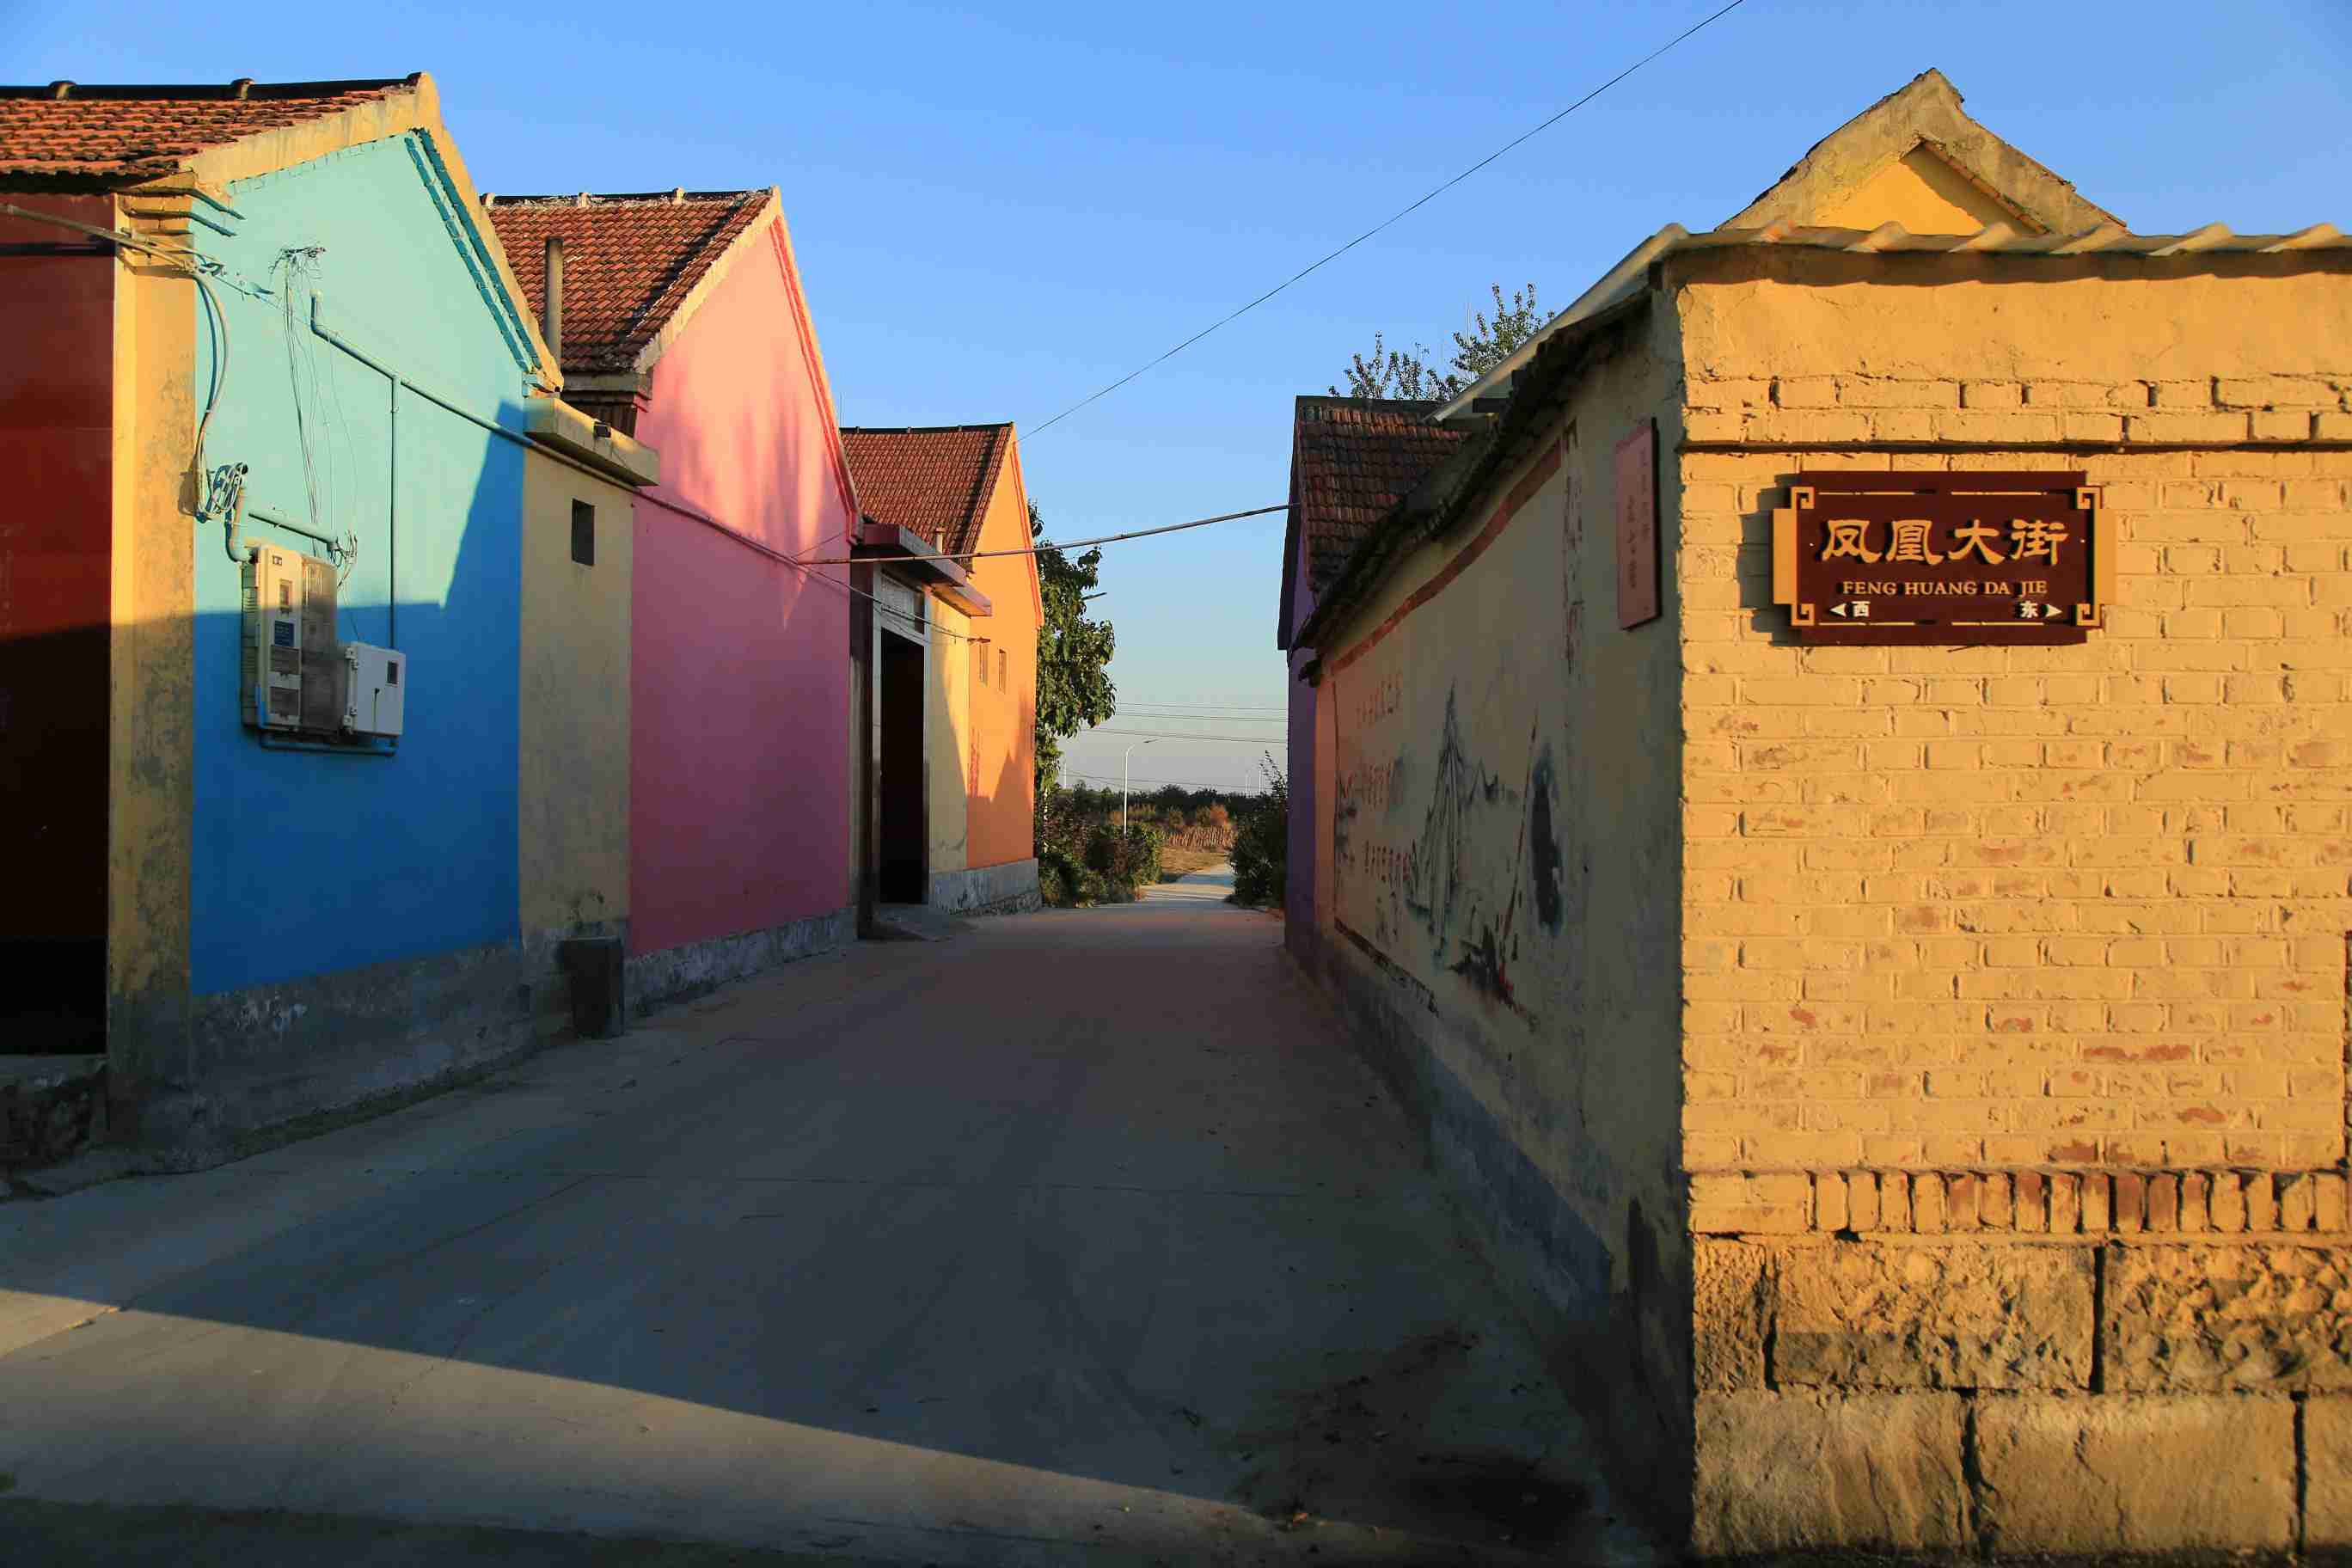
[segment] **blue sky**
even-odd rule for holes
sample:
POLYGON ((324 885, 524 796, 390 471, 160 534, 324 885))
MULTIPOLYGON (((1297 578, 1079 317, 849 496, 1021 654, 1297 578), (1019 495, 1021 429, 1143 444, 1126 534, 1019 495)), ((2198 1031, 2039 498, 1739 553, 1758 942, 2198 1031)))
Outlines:
MULTIPOLYGON (((1029 5, 957 10, 915 5, 624 6, 588 0, 488 16, 469 5, 299 6, 0 3, 0 78, 19 82, 288 79, 434 73, 448 121, 479 187, 511 192, 781 186, 842 417, 867 425, 1046 418, 1173 344, 1549 115, 1719 5, 1719 0, 1573 5, 1029 5)), ((1536 283, 1555 310, 1659 226, 1708 226, 1737 210, 1836 125, 1931 65, 1955 80, 1971 113, 2141 231, 2352 225, 2352 141, 2344 114, 2352 67, 2352 6, 2342 0, 2243 0, 2232 5, 1989 0, 1919 5, 1752 1, 1391 229, 1128 387, 1024 444, 1028 485, 1058 534, 1110 532, 1285 500, 1291 397, 1325 389, 1375 331, 1443 346, 1492 283, 1536 283)), ((1118 624, 1122 701, 1216 709, 1279 703, 1282 668, 1272 644, 1282 523, 1278 515, 1112 548, 1100 609, 1118 624)), ((1255 748, 1161 741, 1133 758, 1138 779, 1255 784, 1255 748)), ((1115 779, 1122 740, 1074 742, 1075 767, 1115 779)), ((1212 729, 1129 718, 1119 729, 1212 729)), ((1217 734, 1281 729, 1216 720, 1217 734)))

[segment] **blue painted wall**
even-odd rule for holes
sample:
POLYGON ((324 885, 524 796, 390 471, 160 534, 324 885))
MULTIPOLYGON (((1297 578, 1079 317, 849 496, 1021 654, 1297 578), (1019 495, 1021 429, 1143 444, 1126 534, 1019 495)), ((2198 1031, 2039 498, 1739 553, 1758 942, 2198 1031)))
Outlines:
MULTIPOLYGON (((248 509, 307 521, 315 491, 321 532, 357 534, 360 548, 339 598, 343 638, 397 647, 409 655, 405 733, 392 759, 264 749, 239 714, 240 579, 215 525, 197 525, 192 990, 209 994, 518 938, 518 686, 523 455, 520 447, 408 391, 397 404, 397 529, 386 524, 394 471, 387 380, 310 330, 313 289, 330 327, 373 358, 483 417, 519 429, 523 376, 510 303, 483 288, 483 268, 424 139, 413 133, 360 146, 233 186, 228 236, 200 231, 200 247, 225 266, 228 372, 205 444, 207 464, 248 463, 248 509), (314 247, 307 279, 293 279, 281 253, 314 247)), ((318 545, 248 518, 241 531, 315 554, 318 545)), ((212 373, 211 348, 200 332, 199 392, 212 373)))

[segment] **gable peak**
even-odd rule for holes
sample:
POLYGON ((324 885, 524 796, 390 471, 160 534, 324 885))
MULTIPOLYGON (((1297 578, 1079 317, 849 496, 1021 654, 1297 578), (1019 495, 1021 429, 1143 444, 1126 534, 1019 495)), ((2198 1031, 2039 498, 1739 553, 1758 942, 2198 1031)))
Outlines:
POLYGON ((2000 221, 2029 232, 2080 232, 2120 220, 2080 196, 2073 185, 1967 115, 1960 93, 1940 71, 1931 68, 1857 115, 1817 143, 1772 186, 1721 226, 1745 229, 1776 223, 1866 228, 1895 220, 1914 233, 1970 233, 2000 221))

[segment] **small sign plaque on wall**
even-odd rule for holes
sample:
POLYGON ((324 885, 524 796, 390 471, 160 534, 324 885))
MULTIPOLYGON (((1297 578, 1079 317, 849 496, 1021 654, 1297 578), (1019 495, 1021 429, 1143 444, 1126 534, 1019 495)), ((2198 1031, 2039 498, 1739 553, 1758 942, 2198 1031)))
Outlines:
POLYGON ((1614 488, 1618 616, 1621 628, 1628 628, 1657 617, 1661 614, 1655 471, 1655 421, 1645 418, 1614 447, 1614 488))
POLYGON ((2093 490, 2081 472, 1800 472, 1790 487, 1790 504, 1773 512, 1773 601, 1788 605, 1799 642, 1917 646, 2053 645, 2083 643, 2112 597, 2113 558, 2093 490))

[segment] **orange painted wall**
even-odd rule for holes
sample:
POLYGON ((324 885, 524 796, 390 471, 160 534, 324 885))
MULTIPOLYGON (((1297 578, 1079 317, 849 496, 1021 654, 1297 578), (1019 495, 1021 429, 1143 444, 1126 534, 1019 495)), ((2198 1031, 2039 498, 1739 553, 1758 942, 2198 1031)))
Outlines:
MULTIPOLYGON (((1022 555, 974 560, 973 581, 991 601, 994 614, 973 622, 973 634, 986 637, 987 678, 971 690, 972 735, 966 763, 969 797, 968 866, 979 868, 1027 859, 1034 856, 1035 670, 1037 631, 1043 615, 1034 558, 1022 555)), ((982 524, 979 551, 1022 549, 1029 543, 1026 497, 1016 450, 1009 458, 982 524)))

